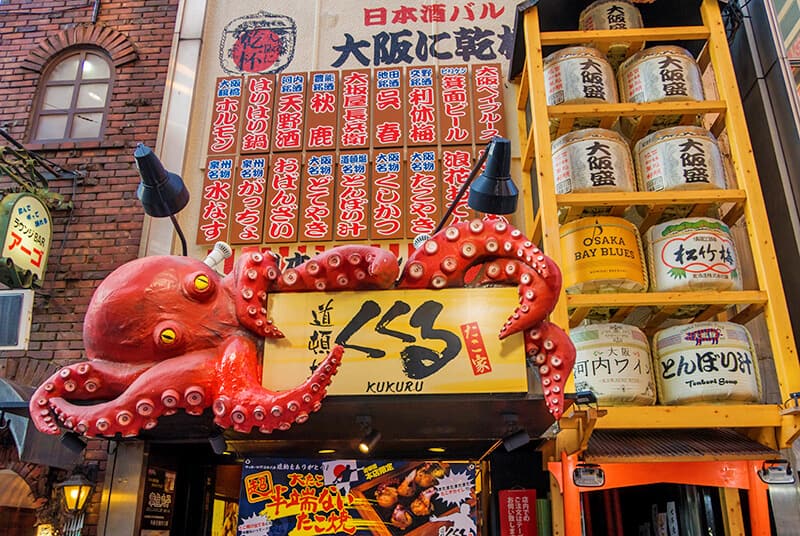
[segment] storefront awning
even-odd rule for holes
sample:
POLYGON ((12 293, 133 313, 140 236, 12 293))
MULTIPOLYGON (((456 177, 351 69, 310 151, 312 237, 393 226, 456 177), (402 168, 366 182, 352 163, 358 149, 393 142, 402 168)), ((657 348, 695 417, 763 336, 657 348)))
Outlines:
POLYGON ((62 445, 58 436, 40 433, 28 417, 28 402, 33 389, 28 387, 22 386, 8 380, 0 378, 0 410, 8 424, 10 431, 15 443, 20 461, 65 469, 71 469, 78 463, 80 454, 69 450, 62 445))
POLYGON ((781 458, 780 453, 761 444, 731 429, 672 429, 638 430, 629 429, 625 430, 595 430, 589 441, 587 449, 583 454, 583 460, 590 463, 637 462, 688 462, 734 460, 751 460, 781 458))

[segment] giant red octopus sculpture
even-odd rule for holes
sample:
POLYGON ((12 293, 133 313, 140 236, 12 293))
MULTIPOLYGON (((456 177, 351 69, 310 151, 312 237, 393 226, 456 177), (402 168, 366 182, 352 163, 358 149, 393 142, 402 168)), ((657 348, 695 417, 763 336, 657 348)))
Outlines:
POLYGON ((263 338, 284 336, 267 316, 266 301, 268 292, 440 288, 470 285, 519 284, 520 304, 500 330, 500 339, 523 330, 527 356, 538 367, 548 409, 557 420, 563 412, 563 386, 574 364, 575 348, 561 328, 544 320, 557 301, 561 287, 560 269, 517 229, 500 219, 477 220, 450 225, 421 245, 409 258, 400 278, 398 259, 390 252, 376 247, 343 245, 321 253, 297 267, 281 272, 276 258, 255 248, 244 248, 231 273, 223 277, 200 260, 178 256, 141 257, 118 268, 99 285, 85 315, 83 338, 89 360, 63 367, 39 387, 30 400, 30 415, 39 431, 57 435, 60 424, 85 436, 131 436, 155 426, 159 416, 173 414, 180 409, 197 416, 211 406, 217 426, 248 432, 255 427, 265 434, 305 421, 318 408, 342 360, 343 348, 337 345, 303 384, 277 393, 261 386, 258 345, 263 338))

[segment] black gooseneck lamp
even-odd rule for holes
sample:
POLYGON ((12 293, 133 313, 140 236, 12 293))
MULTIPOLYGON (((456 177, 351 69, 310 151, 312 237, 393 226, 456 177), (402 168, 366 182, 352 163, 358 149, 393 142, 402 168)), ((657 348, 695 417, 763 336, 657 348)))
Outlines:
POLYGON ((190 197, 189 193, 179 175, 167 171, 159 159, 148 146, 139 142, 134 152, 134 156, 141 180, 137 190, 137 196, 147 214, 153 217, 169 217, 181 242, 183 256, 187 256, 187 244, 186 239, 175 217, 177 213, 187 205, 190 197))
POLYGON ((432 234, 438 233, 444 227, 451 216, 453 211, 469 188, 468 206, 479 212, 499 215, 510 214, 516 211, 519 192, 510 176, 511 148, 510 140, 500 137, 493 137, 480 157, 432 234), (485 161, 484 173, 477 175, 485 161))

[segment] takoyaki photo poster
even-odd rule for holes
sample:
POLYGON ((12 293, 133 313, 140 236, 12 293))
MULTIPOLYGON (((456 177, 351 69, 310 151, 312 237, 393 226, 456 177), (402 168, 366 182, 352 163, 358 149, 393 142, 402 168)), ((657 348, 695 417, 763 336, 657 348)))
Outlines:
POLYGON ((476 462, 356 460, 352 459, 328 460, 257 458, 249 458, 244 460, 240 498, 237 536, 310 536, 333 535, 416 536, 477 536, 478 488, 476 462))

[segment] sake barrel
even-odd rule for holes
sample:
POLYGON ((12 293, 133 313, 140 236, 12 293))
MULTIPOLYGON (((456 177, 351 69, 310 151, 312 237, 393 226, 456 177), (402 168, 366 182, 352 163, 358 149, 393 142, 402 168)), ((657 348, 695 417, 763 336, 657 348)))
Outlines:
POLYGON ((552 158, 555 181, 556 193, 611 191, 635 191, 635 175, 631 153, 626 139, 615 131, 599 128, 590 128, 571 132, 561 136, 552 143, 552 158))
POLYGON ((644 137, 635 144, 633 156, 640 191, 680 190, 693 189, 726 189, 726 181, 724 161, 715 136, 705 128, 694 126, 677 126, 659 130, 644 137))
POLYGON ((729 226, 722 221, 712 218, 694 217, 673 220, 651 226, 645 234, 645 246, 649 269, 650 286, 653 291, 720 290, 742 290, 741 272, 732 235, 729 226))
MULTIPOLYGON (((606 57, 599 51, 591 47, 575 46, 565 48, 548 55, 544 60, 544 82, 547 105, 555 105, 569 103, 618 103, 618 97, 614 72, 606 57)), ((599 126, 599 118, 576 118, 570 129, 593 127, 599 126)), ((553 118, 550 122, 550 133, 552 138, 558 132, 559 120, 553 118)))
POLYGON ((649 341, 643 332, 634 326, 618 323, 606 323, 581 326, 570 329, 570 337, 576 349, 576 360, 573 368, 576 390, 592 390, 601 405, 653 405, 656 400, 656 389, 652 371, 649 341))
MULTIPOLYGON (((637 7, 627 0, 597 0, 585 8, 579 15, 579 30, 613 30, 639 28, 643 27, 641 15, 637 7)), ((616 43, 612 43, 608 46, 607 57, 613 68, 618 67, 621 62, 633 52, 639 51, 644 45, 643 41, 639 44, 637 50, 631 50, 632 42, 621 41, 616 43)), ((587 43, 588 46, 597 46, 593 43, 587 43)))
POLYGON ((560 239, 563 256, 562 270, 565 292, 570 293, 643 292, 647 290, 648 282, 641 241, 637 228, 633 224, 622 218, 607 216, 598 216, 577 219, 560 226, 560 239))
MULTIPOLYGON (((682 47, 670 45, 661 45, 647 48, 633 55, 620 65, 617 73, 620 99, 624 102, 642 103, 678 100, 703 101, 704 97, 701 72, 692 55, 682 47)), ((655 117, 649 131, 677 125, 681 120, 681 115, 665 115, 655 117)), ((635 118, 623 118, 621 125, 624 133, 630 137, 635 133, 640 119, 635 118)))
POLYGON ((728 322, 701 322, 670 327, 657 332, 653 338, 653 356, 659 401, 663 404, 682 404, 724 402, 759 402, 761 398, 759 371, 754 346, 749 332, 741 325, 728 322))

